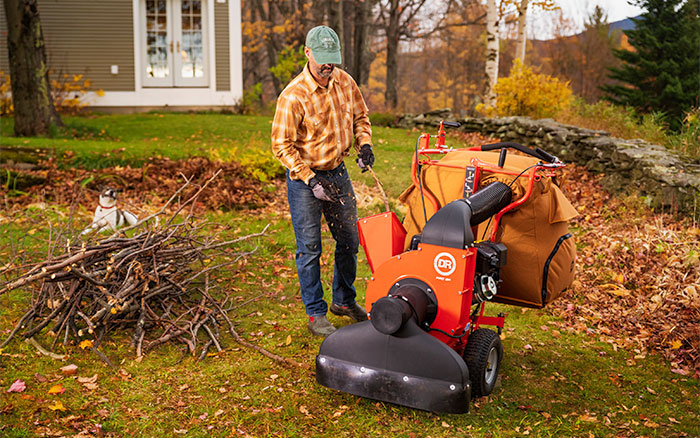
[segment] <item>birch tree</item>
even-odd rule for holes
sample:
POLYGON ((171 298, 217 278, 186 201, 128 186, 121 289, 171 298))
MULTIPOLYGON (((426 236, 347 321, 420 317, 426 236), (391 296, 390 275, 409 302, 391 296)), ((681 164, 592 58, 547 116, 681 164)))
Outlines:
POLYGON ((494 88, 498 79, 499 49, 499 38, 498 29, 500 17, 497 0, 487 0, 486 29, 487 46, 486 51, 485 74, 485 79, 484 102, 487 107, 492 107, 496 105, 496 96, 494 88))
POLYGON ((515 58, 521 60, 524 64, 525 58, 526 47, 527 39, 526 31, 527 17, 527 11, 529 4, 529 0, 521 0, 518 6, 519 17, 518 18, 517 46, 516 50, 516 54, 515 58))
MULTIPOLYGON (((544 11, 551 11, 559 8, 554 4, 554 0, 535 0, 531 2, 530 0, 520 0, 520 2, 516 4, 518 12, 517 45, 515 58, 521 60, 524 64, 525 58, 527 41, 526 24, 527 26, 528 9, 530 6, 534 8, 539 8, 544 11)), ((507 4, 511 2, 517 2, 517 0, 503 0, 504 4, 507 4)))

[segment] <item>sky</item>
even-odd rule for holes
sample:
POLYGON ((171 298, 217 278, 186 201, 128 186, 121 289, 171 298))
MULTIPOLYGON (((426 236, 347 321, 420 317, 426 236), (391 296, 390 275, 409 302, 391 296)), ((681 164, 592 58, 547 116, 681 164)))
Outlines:
MULTIPOLYGON (((627 0, 555 0, 555 2, 560 8, 560 13, 571 20, 574 31, 569 33, 577 33, 582 30, 585 20, 597 5, 601 7, 607 14, 608 18, 608 22, 615 22, 630 17, 634 17, 641 14, 645 11, 637 6, 630 5, 627 0)), ((528 20, 528 30, 529 36, 538 39, 545 39, 552 38, 554 30, 552 22, 555 15, 559 13, 549 12, 533 11, 532 16, 532 20, 528 20)))

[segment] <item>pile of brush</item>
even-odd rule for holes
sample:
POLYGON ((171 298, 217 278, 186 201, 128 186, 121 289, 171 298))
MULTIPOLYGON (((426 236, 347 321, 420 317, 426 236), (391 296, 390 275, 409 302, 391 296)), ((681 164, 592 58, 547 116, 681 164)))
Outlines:
POLYGON ((168 220, 154 224, 151 219, 164 213, 169 205, 180 198, 180 194, 189 184, 189 180, 159 212, 106 238, 71 245, 69 240, 50 243, 54 247, 63 243, 64 252, 45 261, 13 269, 22 273, 0 284, 0 295, 19 288, 30 289, 33 293, 31 304, 0 348, 18 336, 25 338, 46 354, 52 355, 36 341, 35 336, 41 333, 53 338, 52 351, 57 342, 77 342, 90 347, 111 366, 109 359, 97 349, 105 334, 117 329, 129 329, 137 357, 165 342, 178 341, 186 345, 191 354, 204 359, 211 348, 222 349, 219 332, 220 324, 227 323, 231 332, 239 341, 226 310, 232 306, 227 298, 212 298, 211 289, 217 271, 253 253, 234 250, 235 243, 266 233, 264 231, 224 242, 205 232, 205 225, 193 219, 191 207, 207 183, 181 204, 168 220), (188 205, 191 213, 181 221, 174 220, 188 205))

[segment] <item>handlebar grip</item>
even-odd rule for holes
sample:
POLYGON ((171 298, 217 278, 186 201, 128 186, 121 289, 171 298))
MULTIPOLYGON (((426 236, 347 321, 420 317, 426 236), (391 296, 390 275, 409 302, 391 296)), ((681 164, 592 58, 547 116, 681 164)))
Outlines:
POLYGON ((545 152, 538 148, 534 150, 515 142, 500 142, 480 146, 482 151, 488 151, 506 148, 512 148, 536 158, 549 162, 554 162, 558 159, 552 155, 545 152))
POLYGON ((443 121, 443 126, 452 127, 456 128, 462 125, 461 124, 461 123, 454 121, 443 121))
POLYGON ((546 161, 550 163, 554 163, 559 160, 558 159, 557 157, 545 151, 538 147, 539 148, 535 148, 535 151, 542 156, 545 160, 546 161))

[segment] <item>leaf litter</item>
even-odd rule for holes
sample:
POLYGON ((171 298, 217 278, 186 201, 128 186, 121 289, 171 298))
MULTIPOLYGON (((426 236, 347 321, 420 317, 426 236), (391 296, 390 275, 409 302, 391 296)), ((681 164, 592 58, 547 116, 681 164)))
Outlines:
POLYGON ((639 359, 644 359, 647 350, 658 350, 670 363, 672 371, 678 374, 700 376, 700 262, 697 255, 700 250, 700 228, 688 218, 680 218, 668 213, 652 211, 637 195, 619 199, 611 196, 600 186, 601 175, 594 175, 580 166, 568 165, 563 174, 563 190, 581 214, 572 223, 578 243, 577 272, 572 288, 563 298, 551 304, 551 309, 565 319, 568 324, 580 331, 592 328, 601 341, 609 343, 616 349, 621 348, 631 352, 639 359))

